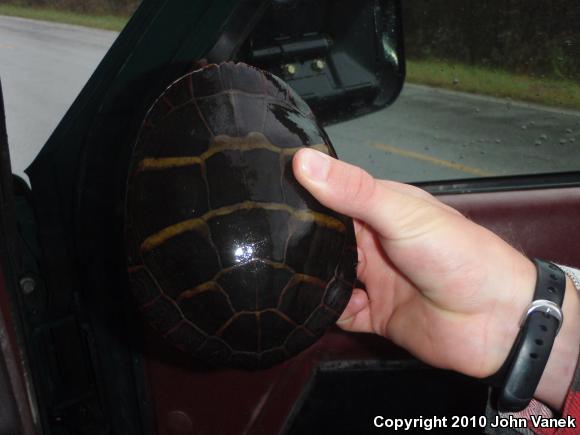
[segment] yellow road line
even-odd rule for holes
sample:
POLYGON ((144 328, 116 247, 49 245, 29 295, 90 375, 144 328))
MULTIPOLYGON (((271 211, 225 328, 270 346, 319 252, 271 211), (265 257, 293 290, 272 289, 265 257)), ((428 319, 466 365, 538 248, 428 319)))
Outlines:
POLYGON ((401 156, 418 160, 445 167, 473 175, 484 176, 484 177, 497 175, 496 174, 477 168, 462 164, 434 157, 417 152, 406 150, 396 147, 384 144, 377 143, 372 145, 378 149, 401 156))

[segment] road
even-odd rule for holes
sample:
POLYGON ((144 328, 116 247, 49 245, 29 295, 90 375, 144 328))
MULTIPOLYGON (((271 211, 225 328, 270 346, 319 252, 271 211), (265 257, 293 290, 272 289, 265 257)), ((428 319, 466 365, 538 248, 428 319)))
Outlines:
MULTIPOLYGON (((506 100, 476 96, 412 85, 407 85, 396 103, 389 109, 327 128, 341 158, 364 167, 376 176, 406 181, 420 181, 481 176, 580 170, 580 113, 518 103, 506 100)), ((0 73, 5 95, 8 129, 13 171, 21 175, 45 142, 115 38, 117 33, 79 27, 4 17, 0 17, 0 73)))

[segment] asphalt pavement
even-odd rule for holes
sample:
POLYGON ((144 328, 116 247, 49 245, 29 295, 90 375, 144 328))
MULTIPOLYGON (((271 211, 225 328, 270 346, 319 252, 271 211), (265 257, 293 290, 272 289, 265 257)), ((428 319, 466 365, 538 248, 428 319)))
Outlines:
POLYGON ((13 172, 22 175, 24 170, 33 160, 76 97, 116 37, 117 33, 73 26, 7 17, 0 17, 0 77, 4 94, 9 142, 13 172))
MULTIPOLYGON (((378 177, 412 181, 561 171, 580 170, 580 113, 413 85, 407 85, 394 105, 382 111, 327 128, 340 158, 362 166, 378 177)), ((21 175, 39 151, 116 37, 117 33, 72 26, 0 16, 0 75, 4 91, 13 172, 21 175)))

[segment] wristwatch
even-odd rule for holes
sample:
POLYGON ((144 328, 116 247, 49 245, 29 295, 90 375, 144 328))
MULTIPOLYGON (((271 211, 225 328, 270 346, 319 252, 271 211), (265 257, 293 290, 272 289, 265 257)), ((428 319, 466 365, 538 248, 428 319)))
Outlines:
POLYGON ((537 280, 533 300, 528 307, 522 319, 519 333, 505 365, 507 368, 504 382, 497 396, 497 408, 501 411, 520 411, 527 407, 531 400, 537 387, 546 365, 557 334, 563 322, 562 303, 563 305, 566 283, 566 273, 555 264, 536 259, 534 260, 537 270, 537 280))

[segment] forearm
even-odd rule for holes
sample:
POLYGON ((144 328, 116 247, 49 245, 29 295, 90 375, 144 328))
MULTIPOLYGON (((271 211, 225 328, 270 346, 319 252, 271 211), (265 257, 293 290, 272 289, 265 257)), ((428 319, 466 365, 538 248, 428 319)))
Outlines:
POLYGON ((556 339, 546 367, 535 394, 536 399, 556 410, 561 410, 577 366, 580 343, 580 299, 577 291, 568 277, 563 307, 564 321, 561 329, 556 339))

